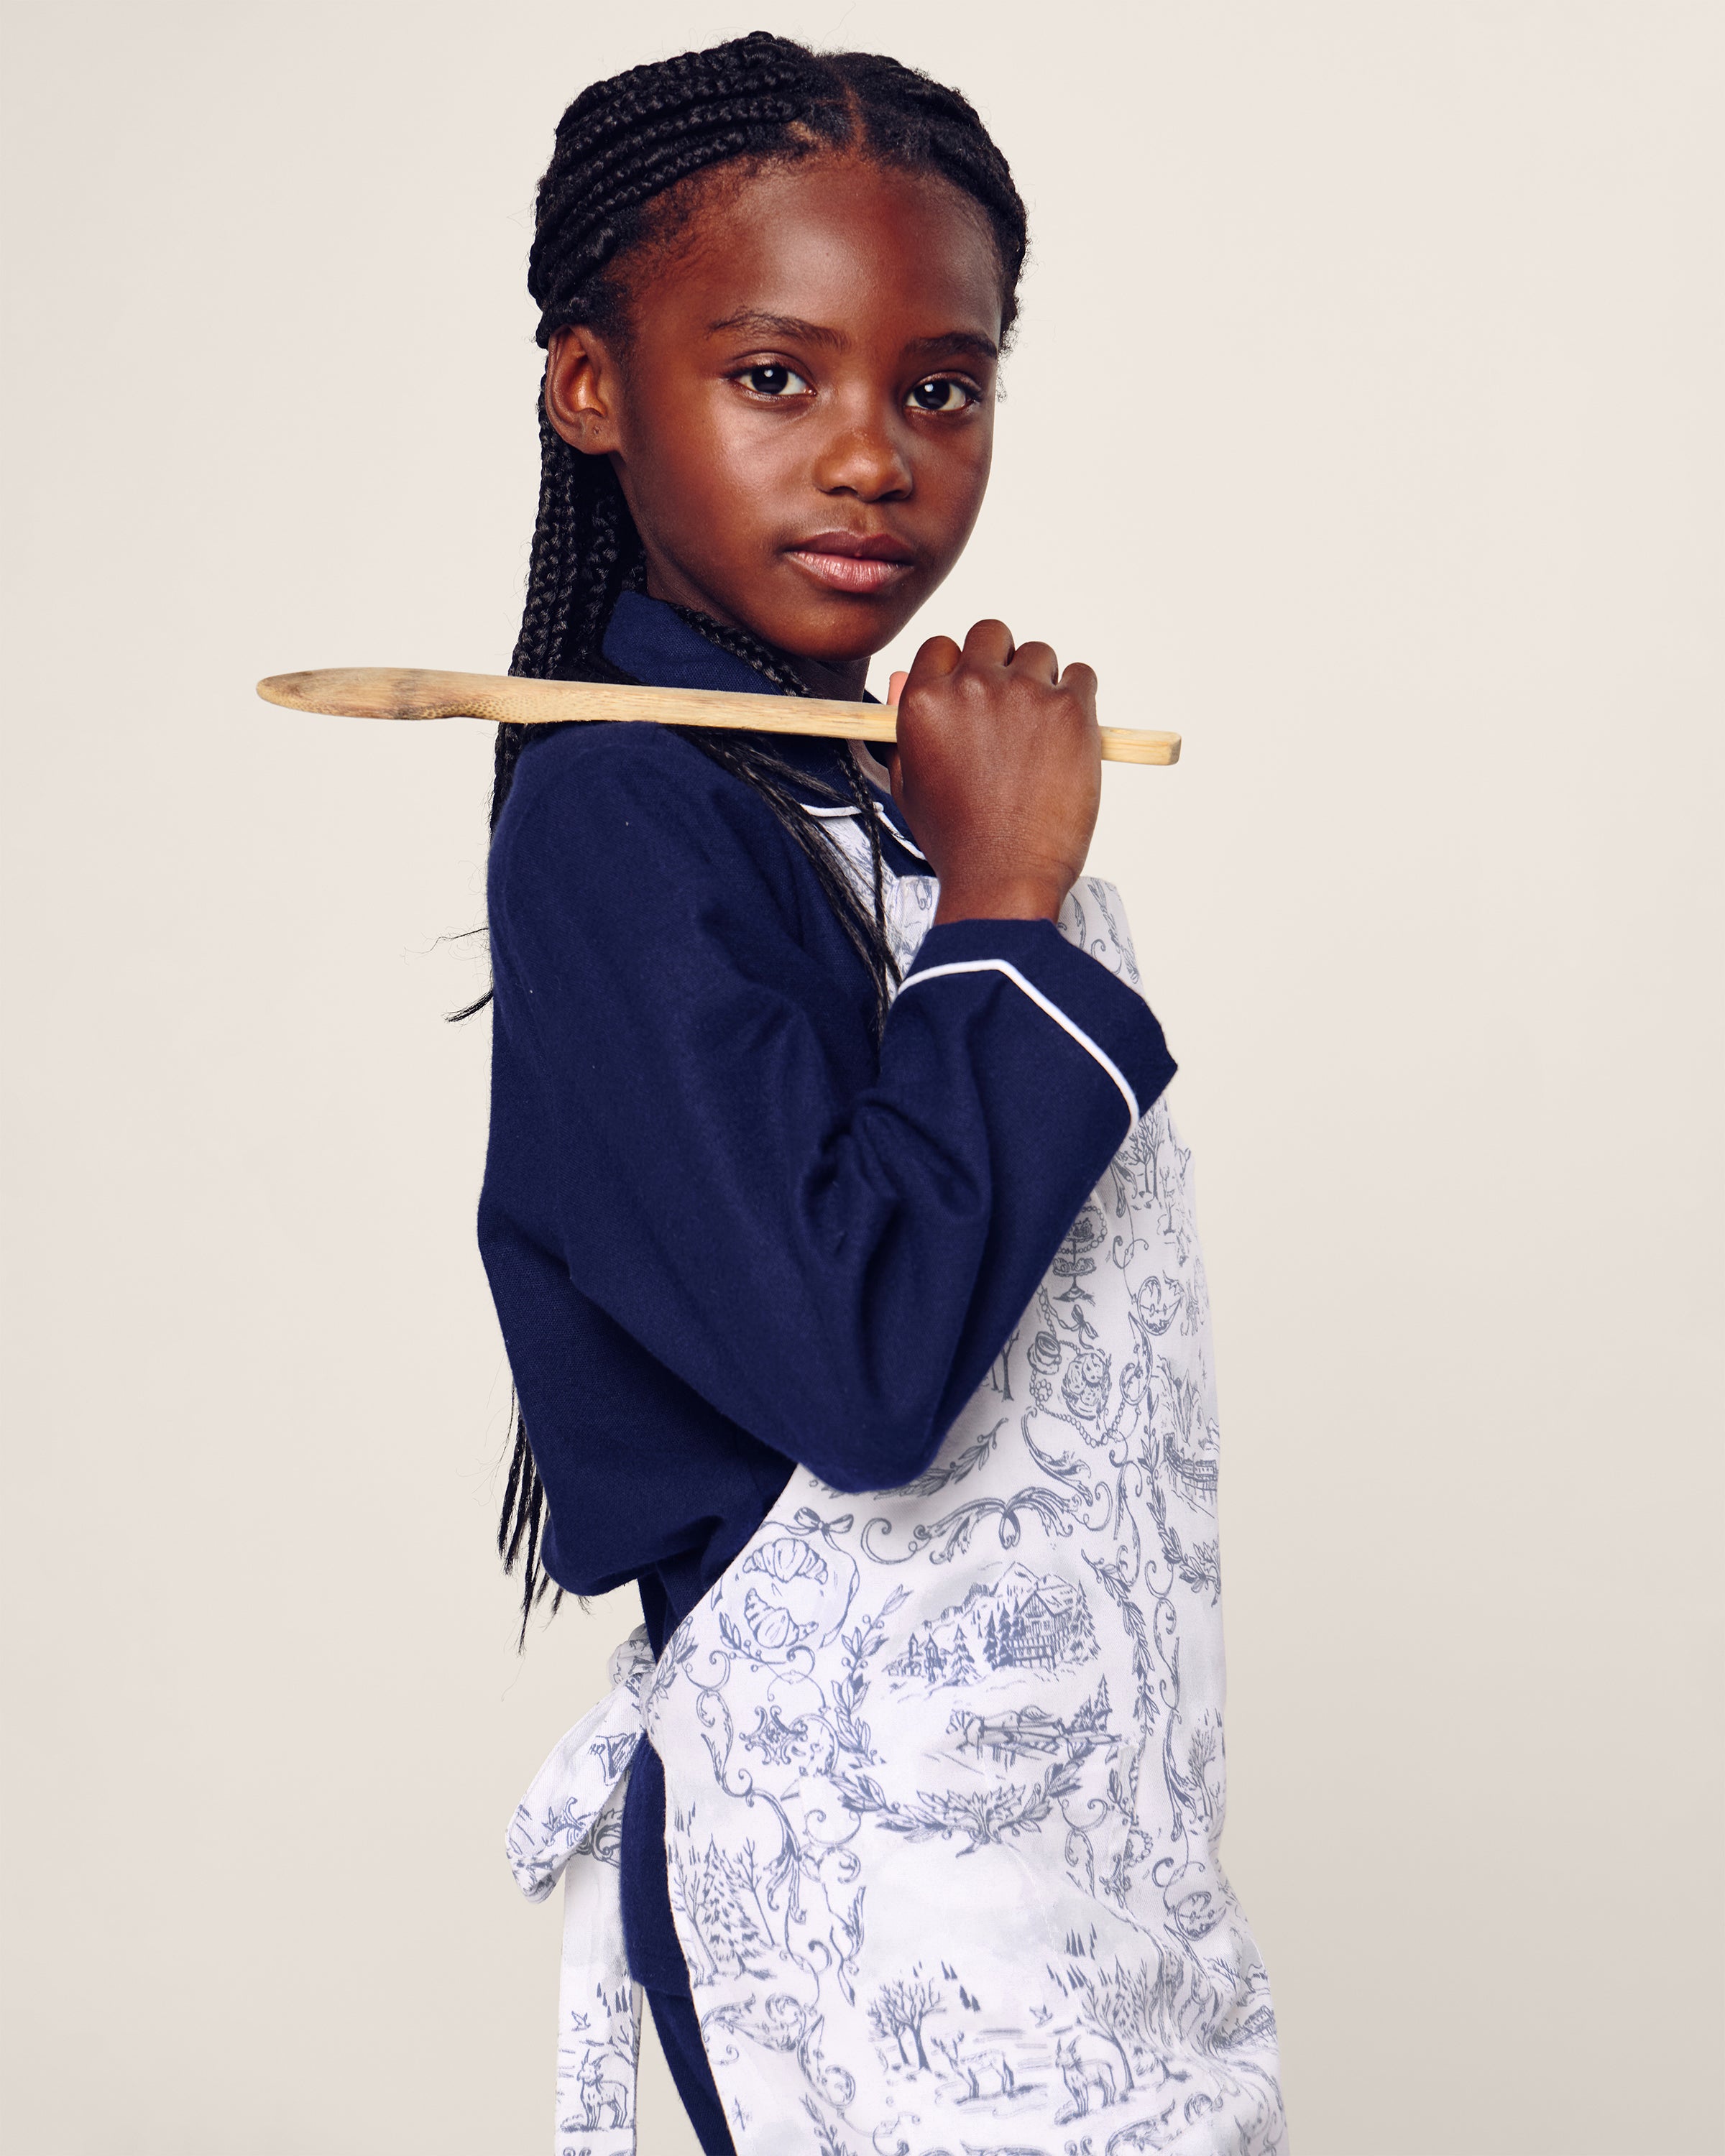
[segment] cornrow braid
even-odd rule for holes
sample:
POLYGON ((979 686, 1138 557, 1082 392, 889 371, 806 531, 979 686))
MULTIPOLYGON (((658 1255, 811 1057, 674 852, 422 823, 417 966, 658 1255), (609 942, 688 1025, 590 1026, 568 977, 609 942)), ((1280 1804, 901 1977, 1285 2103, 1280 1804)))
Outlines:
MULTIPOLYGON (((541 311, 536 338, 546 347, 557 330, 581 324, 628 346, 626 258, 645 241, 668 238, 675 218, 696 213, 688 196, 665 199, 693 176, 737 161, 782 163, 838 151, 860 154, 884 167, 940 176, 967 195, 985 213, 1002 271, 1002 339, 1011 328, 1027 247, 1027 216, 1005 160, 963 95, 885 55, 817 53, 795 42, 761 33, 634 69, 582 90, 559 121, 552 159, 539 186, 527 286, 541 311)), ((642 581, 642 542, 607 458, 584 455, 561 439, 545 413, 542 382, 538 408, 542 477, 522 620, 510 671, 539 678, 623 680, 603 653, 603 639, 619 594, 642 581)), ((805 805, 812 782, 776 754, 767 737, 691 729, 686 737, 711 760, 756 791, 808 862, 873 984, 877 1040, 897 975, 886 932, 881 823, 874 798, 852 758, 842 758, 845 793, 828 788, 832 804, 855 807, 870 850, 873 903, 865 904, 848 862, 821 819, 805 805)), ((522 1565, 521 1643, 531 1614, 551 1587, 541 1556, 546 1496, 518 1403, 513 1418, 514 1449, 498 1535, 506 1573, 522 1565)), ((757 638, 680 607, 684 620, 788 696, 809 693, 793 667, 757 638)), ((495 831, 521 755, 547 730, 503 725, 498 730, 490 821, 495 831)))

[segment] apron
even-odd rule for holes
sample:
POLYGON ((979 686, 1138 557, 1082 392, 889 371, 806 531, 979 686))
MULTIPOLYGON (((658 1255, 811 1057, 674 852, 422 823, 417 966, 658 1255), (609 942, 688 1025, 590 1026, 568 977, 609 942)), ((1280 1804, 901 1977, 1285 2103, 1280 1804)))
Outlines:
MULTIPOLYGON (((925 1475, 897 1491, 843 1496, 799 1467, 749 1544, 652 1661, 643 1627, 613 1658, 614 1692, 558 1746, 515 1815, 508 1854, 530 1899, 566 1881, 557 2119, 558 2156, 634 2156, 639 2004, 626 1974, 616 1869, 624 1777, 644 1728, 665 1765, 670 1900, 708 2057, 741 2156, 1286 2156, 1274 2016, 1265 1968, 1217 1854, 1224 1810, 1224 1671, 1216 1521, 1218 1438, 1206 1287, 1194 1225, 1189 1160, 1160 1101, 1140 1120, 1079 1214, 1021 1322, 925 1475)), ((1060 932, 1137 988, 1139 979, 1117 893, 1086 877, 1062 908, 1060 932)), ((933 916, 932 879, 889 879, 889 928, 906 964, 933 916)))

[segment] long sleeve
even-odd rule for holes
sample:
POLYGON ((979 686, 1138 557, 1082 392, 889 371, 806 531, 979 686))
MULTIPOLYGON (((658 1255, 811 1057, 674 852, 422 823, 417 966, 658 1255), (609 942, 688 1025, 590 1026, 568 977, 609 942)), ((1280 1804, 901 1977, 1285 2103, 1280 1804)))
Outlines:
MULTIPOLYGON (((521 1073, 538 1138, 542 1235, 572 1286, 623 1337, 742 1431, 845 1491, 894 1486, 924 1471, 951 1422, 1011 1332, 1067 1228, 1138 1112, 1150 1106, 1173 1070, 1158 1024, 1140 998, 1043 922, 967 922, 932 931, 889 1014, 876 1060, 856 967, 805 864, 760 799, 675 735, 645 726, 574 728, 526 757, 493 850, 490 898, 500 1042, 521 1073)), ((508 1139, 509 1098, 494 1106, 493 1149, 508 1139)))

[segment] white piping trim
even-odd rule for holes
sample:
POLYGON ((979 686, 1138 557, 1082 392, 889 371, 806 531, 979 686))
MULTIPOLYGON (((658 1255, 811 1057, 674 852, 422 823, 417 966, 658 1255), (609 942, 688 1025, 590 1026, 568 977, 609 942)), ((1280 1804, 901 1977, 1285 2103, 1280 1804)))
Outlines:
MULTIPOLYGON (((860 816, 860 811, 855 807, 841 808, 821 807, 808 803, 798 803, 804 812, 813 817, 826 819, 844 819, 860 816)), ((927 855, 887 819, 882 819, 885 828, 895 843, 919 860, 927 861, 927 855)))
POLYGON ((903 980, 902 988, 944 976, 994 971, 1008 977, 1048 1016, 1076 1040, 1106 1071, 1121 1093, 1129 1114, 1129 1130, 1137 1127, 1141 1113, 1137 1097, 1127 1077, 1101 1046, 1010 963, 1002 958, 987 958, 946 963, 912 971, 903 980))

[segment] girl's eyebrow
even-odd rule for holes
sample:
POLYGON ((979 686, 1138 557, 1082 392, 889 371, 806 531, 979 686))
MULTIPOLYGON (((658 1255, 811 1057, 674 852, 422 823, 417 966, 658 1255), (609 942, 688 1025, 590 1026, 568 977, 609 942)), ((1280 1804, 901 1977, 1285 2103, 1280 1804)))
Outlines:
POLYGON ((742 311, 709 324, 710 332, 745 331, 764 337, 776 337, 841 347, 847 341, 841 332, 796 318, 754 311, 742 311))
POLYGON ((964 352, 988 361, 998 360, 999 348, 994 341, 980 333, 955 330, 935 336, 913 340, 906 347, 906 354, 931 355, 940 352, 964 352))
MULTIPOLYGON (((793 317, 755 311, 742 311, 709 324, 710 333, 743 332, 766 339, 783 339, 842 348, 850 341, 841 331, 793 317)), ((999 358, 999 346, 991 338, 974 331, 956 330, 911 341, 905 348, 906 356, 922 356, 963 352, 990 362, 999 358)))

